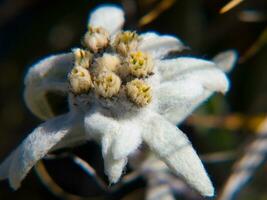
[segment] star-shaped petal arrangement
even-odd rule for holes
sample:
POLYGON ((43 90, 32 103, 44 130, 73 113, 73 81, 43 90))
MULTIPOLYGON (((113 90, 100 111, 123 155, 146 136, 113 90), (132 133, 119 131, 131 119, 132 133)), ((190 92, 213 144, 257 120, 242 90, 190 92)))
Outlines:
POLYGON ((221 54, 211 61, 189 57, 180 57, 173 59, 164 59, 170 52, 184 50, 184 45, 176 37, 149 32, 140 35, 135 32, 121 30, 124 22, 124 14, 122 10, 115 6, 108 5, 97 8, 90 16, 88 24, 88 30, 84 36, 82 42, 83 48, 75 48, 71 52, 47 57, 31 67, 26 75, 24 96, 27 107, 37 116, 46 121, 34 130, 11 154, 0 166, 0 179, 8 179, 12 188, 17 189, 31 168, 48 153, 54 150, 79 144, 92 139, 98 142, 102 147, 102 154, 104 159, 105 171, 111 183, 118 182, 127 163, 128 155, 136 151, 143 142, 150 148, 153 153, 178 175, 204 196, 214 196, 214 188, 200 160, 187 137, 176 125, 186 118, 199 105, 215 92, 225 93, 229 87, 228 80, 224 72, 232 67, 237 55, 232 51, 221 54), (69 109, 68 113, 55 117, 47 98, 47 93, 52 91, 68 96, 69 109))

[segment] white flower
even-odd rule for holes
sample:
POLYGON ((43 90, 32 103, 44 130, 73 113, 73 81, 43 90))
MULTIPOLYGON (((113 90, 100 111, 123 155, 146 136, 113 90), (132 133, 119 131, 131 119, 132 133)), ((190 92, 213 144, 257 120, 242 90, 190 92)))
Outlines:
POLYGON ((198 106, 216 91, 224 93, 228 90, 229 83, 222 69, 231 68, 234 62, 235 56, 233 51, 216 58, 216 62, 188 57, 183 57, 172 59, 163 59, 170 51, 180 51, 185 47, 178 39, 172 36, 149 33, 141 34, 125 32, 120 31, 124 21, 123 12, 120 8, 112 6, 102 6, 94 11, 89 18, 89 27, 93 30, 100 30, 91 35, 87 33, 86 38, 94 43, 86 44, 88 49, 48 57, 34 65, 30 68, 25 79, 25 89, 24 96, 27 106, 35 115, 47 121, 36 128, 8 158, 0 165, 0 179, 8 179, 11 186, 16 190, 29 171, 36 163, 40 159, 52 150, 79 144, 92 138, 101 144, 105 167, 105 171, 111 183, 116 183, 119 179, 127 162, 128 155, 132 153, 143 143, 178 175, 185 179, 187 183, 200 192, 203 196, 211 196, 215 193, 212 184, 201 162, 191 144, 183 132, 176 126, 198 106), (63 115, 55 117, 47 98, 46 94, 52 91, 68 95, 69 105, 69 112, 63 115), (115 56, 111 66, 106 66, 109 58, 99 59, 107 54, 115 56), (90 51, 92 53, 80 53, 90 51))

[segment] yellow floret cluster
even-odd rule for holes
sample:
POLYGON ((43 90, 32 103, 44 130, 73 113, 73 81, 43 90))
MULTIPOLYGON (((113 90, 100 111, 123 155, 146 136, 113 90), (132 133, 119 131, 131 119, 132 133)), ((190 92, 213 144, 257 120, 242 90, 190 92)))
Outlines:
POLYGON ((99 97, 105 98, 120 97, 120 94, 124 94, 132 102, 138 106, 142 107, 150 103, 152 99, 151 87, 144 80, 153 74, 153 61, 150 55, 138 49, 138 43, 140 42, 140 38, 136 32, 126 31, 116 34, 112 43, 111 38, 108 32, 103 27, 89 27, 84 37, 82 42, 84 49, 79 48, 73 49, 74 59, 74 66, 68 75, 70 90, 74 95, 78 95, 92 93, 99 97))

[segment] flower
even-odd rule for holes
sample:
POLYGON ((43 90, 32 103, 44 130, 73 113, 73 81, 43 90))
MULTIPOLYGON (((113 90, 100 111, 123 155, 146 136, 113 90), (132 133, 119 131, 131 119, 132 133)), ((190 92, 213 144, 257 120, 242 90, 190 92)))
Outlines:
POLYGON ((149 32, 140 35, 135 32, 121 30, 124 20, 124 14, 120 8, 113 6, 102 6, 95 10, 89 18, 88 29, 83 41, 84 49, 75 49, 71 52, 48 57, 33 65, 29 70, 25 78, 25 87, 24 96, 26 104, 31 111, 40 118, 47 121, 36 128, 11 154, 0 166, 0 179, 8 179, 11 186, 16 190, 31 168, 48 153, 54 150, 79 144, 92 139, 101 144, 105 167, 105 171, 111 183, 116 183, 120 178, 129 156, 144 142, 156 156, 178 175, 182 177, 186 182, 205 196, 211 196, 215 193, 212 184, 200 160, 187 137, 176 125, 186 118, 193 110, 216 91, 224 93, 228 90, 229 85, 228 80, 223 71, 232 67, 236 56, 234 52, 230 51, 216 57, 214 62, 190 57, 180 57, 173 59, 164 59, 169 52, 183 50, 184 46, 180 40, 172 36, 149 32), (69 107, 68 113, 55 117, 46 95, 50 91, 62 93, 68 97, 69 107))

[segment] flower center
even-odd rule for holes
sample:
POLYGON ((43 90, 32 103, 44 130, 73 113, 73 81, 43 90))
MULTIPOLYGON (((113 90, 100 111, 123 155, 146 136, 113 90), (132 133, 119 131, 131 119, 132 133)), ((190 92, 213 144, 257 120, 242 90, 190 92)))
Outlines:
POLYGON ((113 44, 113 49, 114 47, 115 51, 124 56, 126 56, 128 53, 136 50, 138 46, 138 42, 140 41, 138 34, 135 32, 128 31, 124 31, 116 35, 116 36, 115 40, 113 44))
POLYGON ((132 101, 137 104, 137 105, 142 107, 150 103, 152 99, 151 88, 151 87, 142 80, 136 79, 134 79, 126 84, 126 88, 127 94, 131 101, 132 101))
POLYGON ((153 67, 153 65, 151 57, 147 54, 140 51, 136 51, 138 52, 132 52, 129 57, 128 60, 129 70, 130 74, 136 77, 143 77, 147 76, 152 73, 153 67))
POLYGON ((104 98, 113 100, 113 97, 131 102, 140 107, 148 105, 152 100, 152 91, 151 86, 146 83, 146 79, 153 74, 153 61, 151 56, 144 52, 138 50, 138 45, 140 38, 136 32, 126 31, 117 34, 112 42, 108 33, 103 27, 90 27, 83 39, 83 44, 86 49, 81 49, 79 48, 73 49, 74 59, 74 66, 68 76, 70 88, 71 92, 76 95, 86 94, 89 93, 101 98, 96 98, 99 102, 104 98))

